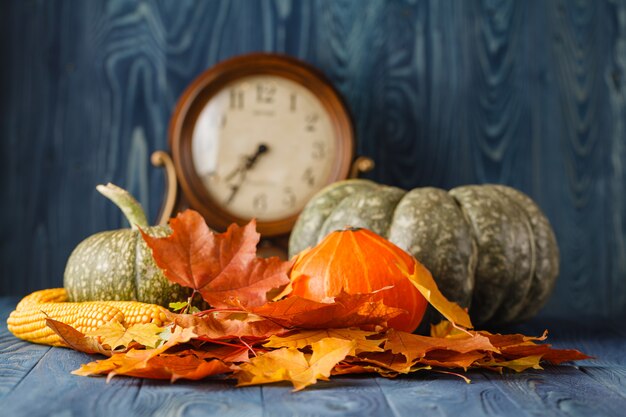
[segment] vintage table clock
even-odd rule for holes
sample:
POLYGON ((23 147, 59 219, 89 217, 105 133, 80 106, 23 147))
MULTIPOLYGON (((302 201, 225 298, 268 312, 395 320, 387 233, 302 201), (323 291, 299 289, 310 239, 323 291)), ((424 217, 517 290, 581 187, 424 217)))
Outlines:
POLYGON ((320 72, 308 65, 295 59, 277 54, 255 53, 226 60, 209 69, 194 80, 183 93, 176 106, 169 127, 169 142, 171 157, 160 150, 153 155, 153 164, 166 166, 168 189, 160 217, 160 223, 165 223, 175 210, 188 206, 201 213, 211 228, 222 232, 230 223, 246 224, 252 218, 257 218, 257 229, 264 238, 276 238, 289 233, 300 212, 313 195, 327 184, 353 176, 372 167, 374 162, 368 158, 354 158, 355 140, 351 117, 340 95, 320 72))

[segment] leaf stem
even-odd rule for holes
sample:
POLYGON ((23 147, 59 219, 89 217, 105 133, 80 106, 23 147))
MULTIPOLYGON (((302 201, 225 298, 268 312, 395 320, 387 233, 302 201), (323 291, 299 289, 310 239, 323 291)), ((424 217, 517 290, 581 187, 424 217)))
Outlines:
POLYGON ((243 346, 226 342, 220 341, 203 336, 199 336, 195 339, 205 342, 213 343, 217 344, 236 348, 241 349, 246 349, 249 347, 247 346, 243 346))
POLYGON ((187 300, 187 304, 183 309, 180 314, 185 314, 189 311, 191 310, 192 306, 193 299, 196 294, 197 294, 197 290, 194 289, 192 293, 188 298, 187 300))
POLYGON ((239 336, 239 341, 248 348, 249 351, 256 357, 257 355, 253 348, 246 342, 240 337, 239 336))
POLYGON ((195 313, 193 314, 199 317, 200 317, 216 312, 234 312, 251 314, 246 311, 238 308, 213 308, 201 311, 195 313))

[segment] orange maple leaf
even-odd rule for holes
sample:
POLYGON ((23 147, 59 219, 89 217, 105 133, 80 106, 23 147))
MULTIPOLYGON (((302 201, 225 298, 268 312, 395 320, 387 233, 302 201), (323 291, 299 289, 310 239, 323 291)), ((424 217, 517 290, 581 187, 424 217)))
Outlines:
POLYGON ((182 327, 191 328, 198 337, 215 340, 238 338, 247 338, 260 339, 283 333, 288 330, 273 321, 251 314, 246 313, 232 314, 228 312, 212 312, 203 316, 198 316, 190 314, 181 314, 167 313, 168 319, 173 322, 182 327))
POLYGON ((188 342, 197 335, 192 331, 194 330, 176 326, 166 343, 154 349, 132 349, 124 353, 115 354, 107 359, 93 362, 82 366, 71 373, 78 375, 86 376, 98 374, 107 374, 109 379, 116 375, 137 375, 146 369, 150 369, 149 363, 152 359, 175 346, 188 342))
POLYGON ((217 234, 211 231, 200 214, 192 210, 187 210, 170 220, 169 224, 173 232, 170 236, 161 238, 152 237, 142 232, 142 236, 152 251, 156 264, 163 270, 166 277, 171 281, 196 290, 212 307, 223 308, 235 305, 256 306, 265 304, 268 300, 267 293, 288 284, 289 279, 287 274, 293 262, 284 262, 276 257, 264 259, 256 257, 256 247, 261 236, 256 232, 254 219, 243 228, 233 223, 225 233, 217 234))
POLYGON ((105 374, 109 375, 109 379, 114 375, 122 375, 152 379, 168 379, 173 382, 180 379, 198 380, 213 375, 232 372, 231 367, 218 359, 206 360, 190 354, 156 354, 144 359, 146 351, 132 351, 125 354, 116 354, 107 360, 97 361, 83 366, 73 373, 79 375, 92 375, 105 374))
POLYGON ((455 339, 428 337, 394 330, 392 329, 387 331, 386 340, 384 347, 394 353, 399 353, 404 355, 410 363, 419 358, 426 356, 428 352, 436 350, 448 350, 463 354, 469 353, 473 351, 498 352, 498 348, 494 347, 488 338, 479 334, 467 335, 463 338, 455 339))
POLYGON ((249 309, 254 313, 260 316, 268 318, 284 327, 316 329, 327 328, 368 327, 385 324, 388 320, 403 313, 403 310, 385 305, 381 299, 379 293, 359 294, 348 294, 343 292, 330 303, 323 303, 296 296, 291 297, 249 309))
POLYGON ((112 352, 110 348, 103 347, 96 338, 85 335, 71 326, 57 320, 46 318, 46 325, 52 329, 69 347, 75 350, 86 353, 91 354, 99 353, 106 356, 111 356, 112 352))

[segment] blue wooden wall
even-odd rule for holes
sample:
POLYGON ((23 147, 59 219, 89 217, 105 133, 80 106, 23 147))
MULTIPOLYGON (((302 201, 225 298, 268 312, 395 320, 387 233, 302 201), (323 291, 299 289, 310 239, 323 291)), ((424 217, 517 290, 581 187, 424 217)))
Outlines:
POLYGON ((614 316, 626 311, 626 1, 550 1, 356 0, 109 1, 13 0, 0 3, 0 182, 0 293, 21 295, 36 289, 61 285, 65 260, 74 246, 88 234, 125 225, 117 210, 94 191, 95 184, 111 181, 132 190, 155 218, 163 193, 163 175, 148 163, 151 151, 166 148, 166 131, 171 110, 186 85, 205 69, 228 57, 252 51, 278 51, 303 59, 324 71, 344 95, 355 117, 359 153, 375 158, 377 165, 370 178, 406 188, 427 185, 449 188, 460 184, 494 182, 509 184, 530 194, 544 209, 554 226, 562 253, 561 276, 554 295, 543 314, 614 316))

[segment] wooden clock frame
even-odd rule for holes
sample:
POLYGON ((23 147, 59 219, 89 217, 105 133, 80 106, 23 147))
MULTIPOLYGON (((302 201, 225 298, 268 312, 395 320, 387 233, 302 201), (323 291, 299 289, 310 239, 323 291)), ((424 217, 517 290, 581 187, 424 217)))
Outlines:
MULTIPOLYGON (((331 173, 327 179, 327 184, 350 177, 353 166, 355 143, 352 120, 348 110, 341 97, 324 75, 312 67, 300 61, 283 55, 264 53, 254 53, 229 59, 218 64, 198 76, 184 92, 178 102, 171 118, 169 128, 169 144, 176 176, 189 206, 202 214, 210 227, 216 230, 225 230, 231 223, 246 224, 250 219, 241 218, 228 212, 209 195, 202 180, 196 172, 192 155, 192 142, 193 132, 200 113, 214 96, 232 82, 245 77, 257 75, 271 75, 286 78, 303 86, 318 98, 331 120, 332 127, 336 140, 336 152, 334 165, 331 173)), ((273 221, 257 221, 257 230, 265 237, 281 236, 290 232, 299 213, 282 219, 273 221)))

